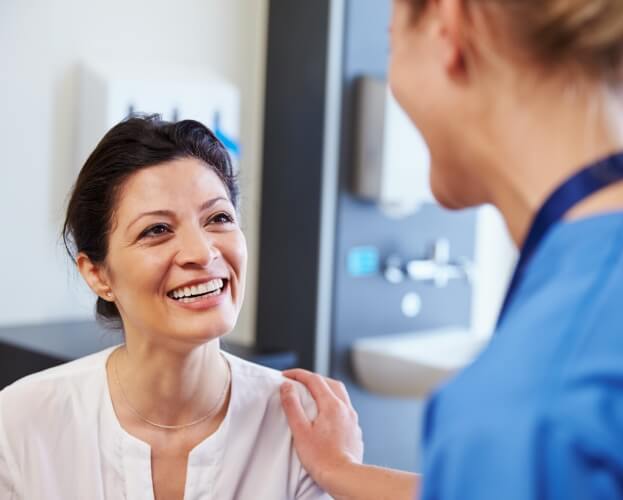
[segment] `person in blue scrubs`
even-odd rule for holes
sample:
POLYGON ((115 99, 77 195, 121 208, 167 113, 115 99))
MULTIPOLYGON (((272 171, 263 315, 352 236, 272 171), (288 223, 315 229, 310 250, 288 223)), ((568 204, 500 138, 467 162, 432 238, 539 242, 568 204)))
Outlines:
POLYGON ((306 384, 319 405, 316 419, 307 420, 288 382, 282 388, 282 400, 302 462, 318 483, 336 499, 515 500, 623 499, 623 175, 623 2, 619 0, 393 0, 389 78, 394 95, 424 136, 431 153, 431 186, 439 203, 455 210, 490 203, 498 207, 521 254, 491 343, 474 363, 436 391, 428 402, 423 423, 422 476, 361 464, 363 445, 357 418, 342 384, 299 369, 285 374, 306 384))

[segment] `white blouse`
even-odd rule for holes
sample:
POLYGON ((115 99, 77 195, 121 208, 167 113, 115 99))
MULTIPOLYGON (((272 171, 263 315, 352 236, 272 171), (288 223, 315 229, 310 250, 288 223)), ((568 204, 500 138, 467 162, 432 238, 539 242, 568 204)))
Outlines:
MULTIPOLYGON (((106 363, 112 348, 75 361, 29 376, 0 391, 0 500, 154 500, 150 446, 126 432, 121 426, 113 409, 106 376, 106 363)), ((302 467, 295 452, 290 431, 280 403, 279 387, 283 379, 280 373, 225 353, 231 367, 232 378, 230 404, 226 416, 217 431, 194 448, 189 455, 184 500, 243 500, 328 499, 302 467)), ((301 386, 297 386, 308 415, 313 418, 316 410, 312 398, 301 386)))

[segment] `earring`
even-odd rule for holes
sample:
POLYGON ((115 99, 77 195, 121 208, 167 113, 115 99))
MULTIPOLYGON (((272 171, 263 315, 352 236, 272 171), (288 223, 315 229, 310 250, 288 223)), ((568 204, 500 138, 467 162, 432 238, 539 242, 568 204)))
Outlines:
POLYGON ((112 299, 113 295, 111 291, 108 291, 106 294, 106 296, 110 299, 112 299))

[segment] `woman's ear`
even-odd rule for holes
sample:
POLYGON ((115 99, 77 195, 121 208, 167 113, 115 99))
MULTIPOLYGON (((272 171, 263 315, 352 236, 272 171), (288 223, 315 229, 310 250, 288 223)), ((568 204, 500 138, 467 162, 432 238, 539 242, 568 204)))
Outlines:
POLYGON ((467 43, 465 35, 468 23, 468 11, 465 0, 435 0, 438 21, 439 35, 442 39, 443 47, 442 59, 447 72, 455 76, 465 76, 466 68, 466 59, 467 43))
POLYGON ((80 273, 92 291, 102 299, 110 302, 114 301, 114 295, 110 286, 108 277, 105 269, 103 265, 93 263, 89 257, 81 251, 76 258, 77 267, 80 273))

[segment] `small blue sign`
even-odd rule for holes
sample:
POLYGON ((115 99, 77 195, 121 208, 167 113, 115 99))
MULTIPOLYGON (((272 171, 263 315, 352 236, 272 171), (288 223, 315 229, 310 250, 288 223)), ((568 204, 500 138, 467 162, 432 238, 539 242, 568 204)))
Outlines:
POLYGON ((356 247, 351 249, 347 257, 347 270, 350 275, 354 277, 363 277, 378 274, 380 269, 380 258, 378 249, 370 246, 360 247, 356 247))
POLYGON ((233 138, 229 136, 221 129, 220 124, 220 115, 217 111, 214 116, 213 131, 215 135, 230 153, 239 158, 241 153, 239 143, 233 138))

